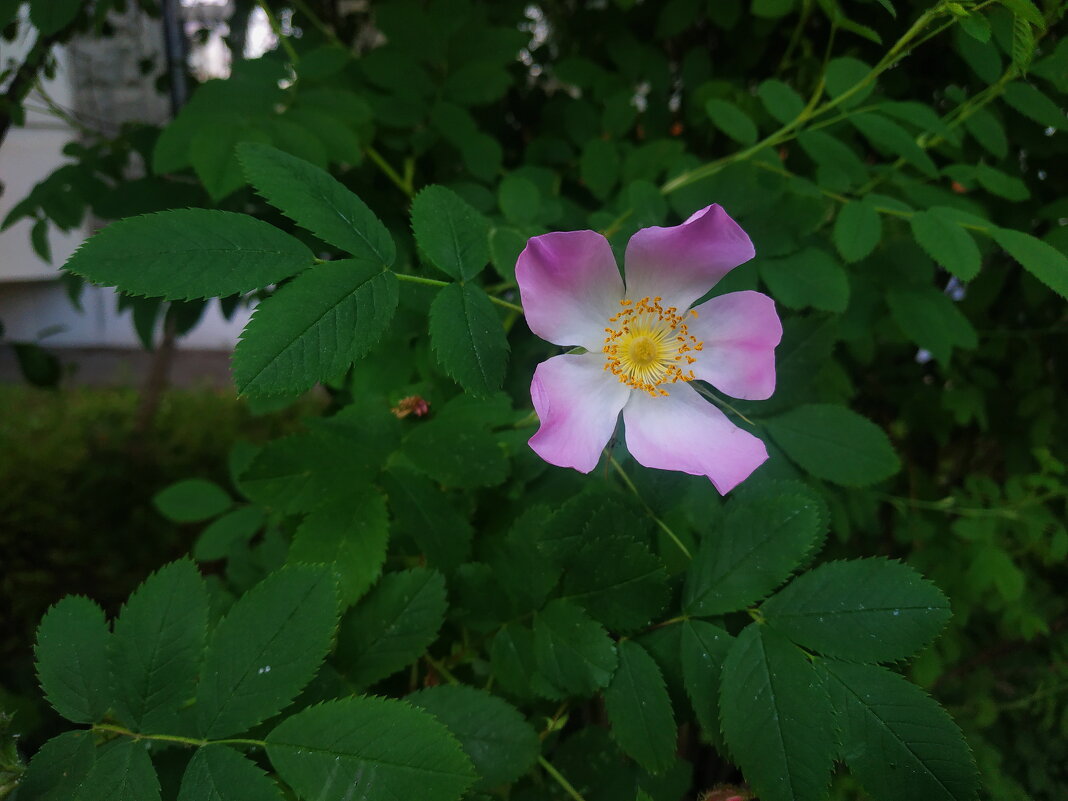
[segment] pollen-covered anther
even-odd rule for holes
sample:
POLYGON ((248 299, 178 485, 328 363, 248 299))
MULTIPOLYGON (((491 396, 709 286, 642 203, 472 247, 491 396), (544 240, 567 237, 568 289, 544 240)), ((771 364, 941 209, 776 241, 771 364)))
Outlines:
POLYGON ((689 333, 685 320, 688 313, 679 314, 676 307, 663 308, 661 296, 639 300, 625 299, 619 302, 623 310, 610 317, 603 348, 606 358, 605 368, 626 385, 643 390, 655 398, 669 395, 663 385, 696 379, 693 371, 682 372, 678 363, 694 364, 697 360, 688 353, 702 350, 704 344, 689 333))

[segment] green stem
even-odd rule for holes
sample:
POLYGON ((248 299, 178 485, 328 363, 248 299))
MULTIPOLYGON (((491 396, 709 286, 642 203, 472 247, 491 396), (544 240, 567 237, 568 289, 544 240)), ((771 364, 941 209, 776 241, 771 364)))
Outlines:
POLYGON ((196 747, 201 747, 214 744, 245 745, 259 747, 266 747, 266 741, 240 738, 234 738, 215 740, 200 739, 176 735, 156 734, 147 734, 135 732, 120 726, 109 724, 93 724, 92 731, 105 733, 116 734, 129 737, 136 741, 142 740, 174 743, 196 747))
POLYGON ((414 196, 414 190, 409 181, 405 181, 397 172, 374 147, 369 146, 364 150, 370 158, 389 179, 403 192, 409 197, 414 196))
POLYGON ((538 424, 540 419, 536 411, 532 410, 529 414, 512 425, 511 428, 516 429, 528 428, 538 424))
POLYGON ((258 6, 264 13, 267 17, 270 27, 277 38, 280 45, 285 51, 291 62, 294 66, 299 64, 300 58, 292 44, 284 34, 277 18, 267 4, 265 0, 256 0, 258 6))
POLYGON ((460 684, 459 680, 454 675, 450 670, 445 667, 442 663, 434 659, 427 654, 424 654, 424 658, 428 664, 429 664, 446 679, 448 683, 453 685, 460 684))
POLYGON ((683 615, 671 618, 652 625, 646 630, 650 631, 687 621, 691 618, 687 615, 683 615))
POLYGON ((1056 492, 1050 492, 1029 497, 1013 504, 997 507, 956 507, 956 498, 952 496, 936 501, 927 501, 872 491, 872 495, 890 503, 900 510, 917 509, 964 517, 998 517, 1008 519, 1019 519, 1018 509, 1037 505, 1068 496, 1068 490, 1056 492))
POLYGON ((448 286, 451 282, 403 273, 395 273, 398 280, 430 286, 441 287, 448 286))
POLYGON ((711 401, 716 405, 724 408, 736 415, 745 422, 751 426, 756 424, 727 401, 710 390, 698 384, 691 384, 697 391, 701 395, 711 401))
MULTIPOLYGON (((51 114, 88 137, 101 137, 100 131, 94 130, 80 121, 70 112, 60 106, 45 90, 42 79, 38 78, 34 84, 34 89, 44 102, 48 110, 51 114)), ((25 108, 32 110, 29 106, 25 108)))
POLYGON ((644 500, 632 480, 615 458, 609 454, 608 459, 621 478, 624 483, 640 502, 649 516, 675 544, 688 559, 692 559, 692 555, 685 545, 667 524, 657 516, 653 510, 644 500))
POLYGON ((559 785, 574 801, 586 801, 583 797, 566 778, 555 769, 543 756, 539 756, 538 759, 540 765, 559 785))
POLYGON ((289 4, 302 14, 333 44, 337 46, 344 47, 343 43, 339 39, 333 29, 326 25, 307 5, 303 0, 289 0, 289 4))
POLYGON ((803 0, 802 10, 798 17, 798 21, 793 32, 789 43, 776 71, 777 75, 783 74, 790 63, 794 52, 801 40, 804 28, 807 23, 810 16, 813 4, 813 0, 803 0))
POLYGON ((863 90, 894 64, 911 42, 928 24, 935 17, 941 14, 942 3, 924 12, 909 29, 862 79, 841 94, 815 108, 815 103, 822 93, 817 91, 806 107, 791 121, 750 147, 679 175, 664 184, 661 188, 662 194, 668 194, 692 183, 715 174, 730 164, 746 159, 766 148, 781 144, 793 138, 806 122, 839 106, 863 90))
MULTIPOLYGON (((450 282, 402 273, 395 273, 398 280, 425 285, 439 287, 450 286, 450 282)), ((499 306, 520 314, 524 313, 523 307, 500 298, 488 295, 490 301, 499 306)))

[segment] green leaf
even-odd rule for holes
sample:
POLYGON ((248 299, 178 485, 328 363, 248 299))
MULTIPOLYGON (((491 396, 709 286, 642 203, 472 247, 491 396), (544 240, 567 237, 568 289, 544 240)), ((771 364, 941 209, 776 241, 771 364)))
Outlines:
POLYGON ((873 203, 867 200, 846 202, 837 215, 833 231, 833 237, 836 248, 845 261, 851 263, 859 261, 869 256, 878 244, 882 236, 882 220, 873 203))
POLYGON ((443 89, 444 96, 463 105, 485 105, 500 99, 512 85, 512 79, 508 72, 500 65, 491 61, 472 61, 458 67, 447 77, 443 89))
POLYGON ((991 235, 996 242, 1031 274, 1062 297, 1068 298, 1068 256, 1046 243, 1026 233, 1010 229, 999 228, 994 230, 991 235))
POLYGON ((776 300, 791 308, 811 307, 825 311, 842 312, 847 308, 849 296, 849 284, 845 271, 831 254, 819 247, 809 247, 785 257, 761 261, 759 266, 761 278, 768 286, 776 300))
POLYGON ((193 562, 186 558, 167 565, 151 576, 129 597, 116 620, 109 648, 109 661, 115 689, 115 709, 118 719, 136 731, 170 732, 175 730, 179 710, 193 695, 205 641, 208 622, 208 595, 206 586, 193 562))
POLYGON ((161 797, 159 781, 147 751, 143 744, 132 739, 123 738, 112 742, 101 750, 93 766, 79 787, 73 801, 158 801, 161 797))
POLYGON ((337 577, 342 605, 349 606, 359 600, 378 579, 385 561, 389 535, 389 520, 384 497, 370 485, 354 485, 346 497, 339 498, 308 515, 299 526, 294 534, 287 559, 291 563, 323 563, 332 567, 337 577))
POLYGON ((69 801, 74 798, 77 790, 94 765, 96 757, 95 737, 89 730, 75 730, 65 732, 47 741, 32 758, 18 785, 18 798, 22 801, 69 801))
POLYGON ((752 0, 751 12, 754 16, 768 18, 777 18, 785 16, 791 12, 795 6, 795 0, 752 0))
POLYGON ((474 783, 476 776, 469 760, 447 728, 430 714, 400 701, 380 698, 353 697, 310 707, 286 719, 267 736, 267 753, 278 774, 303 798, 319 801, 394 801, 408 798, 423 801, 456 801, 474 783))
POLYGON ((193 545, 192 554, 197 561, 212 561, 226 558, 232 546, 237 542, 250 540, 262 526, 265 518, 263 510, 254 506, 245 506, 227 513, 213 522, 202 531, 193 545))
POLYGON ((47 612, 38 625, 35 648, 36 668, 41 687, 48 701, 59 714, 73 722, 92 723, 101 721, 112 704, 107 657, 107 649, 110 635, 104 613, 94 602, 80 596, 68 596, 60 601, 47 612))
POLYGON ((238 482, 240 490, 255 503, 269 510, 287 513, 310 512, 332 499, 346 494, 355 483, 372 480, 399 442, 398 422, 382 404, 358 399, 330 418, 307 420, 311 433, 294 435, 275 440, 259 451, 238 482))
POLYGON ((199 209, 181 209, 134 217, 111 224, 84 243, 66 263, 65 269, 97 284, 116 287, 129 294, 161 297, 170 300, 230 296, 261 288, 293 275, 312 263, 313 255, 302 243, 264 222, 242 214, 199 209))
POLYGON ((1021 81, 1015 81, 1005 86, 1003 96, 1005 102, 1020 113, 1044 126, 1060 130, 1068 129, 1068 121, 1063 110, 1045 94, 1032 85, 1021 81))
POLYGON ((979 144, 998 159, 1003 159, 1007 157, 1009 149, 1009 143, 1003 125, 987 108, 977 107, 972 114, 964 118, 964 125, 967 130, 976 140, 979 144))
POLYGON ((202 126, 194 132, 189 144, 189 158, 196 174, 212 199, 217 203, 245 185, 240 164, 235 151, 239 144, 245 142, 265 143, 271 139, 260 124, 251 123, 243 118, 214 119, 212 124, 202 126))
POLYGON ((580 161, 580 174, 582 181, 594 196, 601 201, 608 197, 618 181, 621 161, 618 149, 613 142, 593 137, 587 141, 583 149, 580 161))
POLYGON ((434 641, 443 622, 447 607, 444 576, 437 571, 425 568, 415 568, 405 571, 387 574, 379 583, 342 621, 337 649, 338 667, 356 687, 365 688, 405 667, 420 657, 434 641))
POLYGON ((518 257, 527 245, 528 237, 516 228, 500 227, 492 230, 490 234, 490 246, 492 262, 498 274, 505 280, 511 282, 515 280, 515 267, 518 257))
POLYGON ((708 116, 717 127, 731 138, 744 145, 751 145, 755 143, 759 135, 756 125, 749 116, 736 105, 728 101, 717 98, 707 100, 705 110, 708 116))
POLYGON ((890 0, 877 0, 881 6, 885 9, 890 13, 892 17, 896 18, 897 14, 895 9, 890 0))
POLYGON ((390 500, 394 529, 398 534, 410 536, 425 555, 430 565, 449 573, 469 558, 474 532, 466 517, 458 512, 450 503, 447 495, 426 478, 416 472, 399 467, 391 467, 382 479, 390 500))
POLYGON ((883 430, 867 419, 845 407, 832 404, 807 404, 765 421, 766 430, 789 458, 813 476, 849 487, 869 486, 894 474, 900 469, 900 462, 883 430))
POLYGON ((324 141, 306 128, 290 119, 289 114, 271 117, 265 120, 265 130, 271 142, 283 151, 324 169, 330 161, 324 141))
POLYGON ((46 37, 52 36, 74 22, 82 5, 81 0, 30 0, 30 20, 35 28, 37 28, 39 36, 46 37))
POLYGON ((685 31, 699 19, 703 16, 700 0, 669 0, 662 7, 658 16, 656 28, 656 39, 662 39, 671 38, 685 31))
POLYGON ((916 101, 888 101, 880 104, 878 110, 904 121, 914 126, 924 133, 933 133, 955 145, 959 145, 960 141, 959 135, 955 128, 949 126, 937 112, 928 104, 916 101))
POLYGON ((542 690, 554 690, 552 697, 563 698, 571 695, 588 696, 609 684, 617 665, 616 647, 603 628, 579 607, 567 601, 555 599, 534 617, 534 648, 537 671, 553 686, 542 690))
POLYGON ((330 163, 346 166, 359 164, 363 158, 363 148, 356 132, 333 114, 318 107, 309 108, 300 104, 286 111, 286 119, 314 133, 324 146, 330 163))
POLYGON ((511 222, 520 225, 530 224, 538 218, 541 205, 541 200, 538 188, 532 181, 520 175, 510 174, 503 179, 498 188, 498 204, 505 218, 511 222))
POLYGON ((869 169, 852 148, 837 138, 822 131, 804 131, 798 135, 798 142, 802 149, 821 168, 821 174, 826 173, 839 174, 843 176, 846 186, 859 185, 868 180, 869 169))
POLYGON ((490 225, 488 220, 454 192, 442 186, 434 185, 423 189, 414 199, 411 207, 412 227, 418 246, 434 266, 454 279, 465 281, 472 279, 481 271, 489 260, 488 238, 490 225))
POLYGON ((978 247, 969 232, 960 226, 954 218, 945 213, 942 207, 934 207, 928 210, 917 212, 910 220, 911 230, 917 242, 934 260, 963 281, 969 281, 978 275, 981 263, 981 257, 978 247))
POLYGON ((561 597, 580 605, 596 619, 616 631, 628 631, 643 627, 664 609, 668 601, 669 589, 666 570, 661 560, 651 552, 647 546, 626 536, 616 536, 612 533, 587 529, 592 536, 585 547, 567 561, 567 570, 561 588, 561 597))
POLYGON ((741 609, 767 595, 783 582, 822 541, 825 525, 821 507, 815 498, 799 492, 788 492, 774 496, 762 496, 753 500, 732 500, 718 530, 706 532, 687 573, 683 597, 683 609, 688 615, 711 616, 741 609))
POLYGON ((481 778, 474 789, 487 789, 512 783, 524 775, 533 766, 540 752, 540 742, 536 732, 519 711, 509 704, 485 691, 461 685, 444 685, 425 689, 408 696, 405 700, 433 715, 453 733, 481 778))
POLYGON ((330 645, 337 622, 338 602, 332 575, 325 569, 308 566, 289 566, 270 575, 238 600, 212 634, 203 665, 196 706, 200 732, 206 738, 220 738, 244 731, 277 713, 289 703, 314 676, 330 645))
POLYGON ((932 801, 972 801, 978 789, 978 779, 974 759, 960 731, 945 710, 921 690, 885 668, 829 661, 821 663, 841 731, 842 757, 853 774, 876 801, 899 801, 904 798, 925 799, 932 801))
POLYGON ((276 784, 253 762, 228 746, 220 745, 208 745, 198 749, 186 767, 176 801, 281 801, 283 796, 276 784))
POLYGON ((414 466, 434 480, 448 487, 467 488, 498 485, 505 480, 509 463, 495 437, 488 429, 477 425, 463 426, 438 418, 415 426, 404 440, 403 451, 414 466))
MULTIPOLYGON (((1029 22, 1020 16, 1016 16, 1013 20, 1011 52, 1013 65, 1021 74, 1026 74, 1030 66, 1036 50, 1036 42, 1034 33, 1029 22)), ((1042 20, 1041 13, 1037 16, 1042 20)), ((1044 19, 1042 24, 1044 28, 1044 19)))
POLYGON ((618 647, 619 664, 611 681, 604 693, 606 711, 611 727, 612 735, 623 751, 651 773, 659 773, 672 765, 675 757, 677 730, 670 699, 661 673, 655 662, 643 648, 632 640, 623 640, 618 647))
POLYGON ((978 344, 978 337, 970 321, 947 295, 932 287, 892 288, 887 294, 887 302, 890 308, 892 317, 905 334, 917 345, 928 350, 942 365, 949 362, 953 348, 974 349, 978 344))
POLYGON ((1046 30, 1046 22, 1042 13, 1036 5, 1030 0, 1000 0, 1001 4, 1010 10, 1016 16, 1021 18, 1043 30, 1046 30))
POLYGON ((472 284, 451 284, 441 290, 431 305, 429 323, 431 341, 439 363, 448 375, 458 382, 466 391, 475 395, 488 395, 501 387, 506 369, 509 347, 500 318, 488 296, 482 289, 472 284))
POLYGON ((36 254, 44 261, 51 264, 52 260, 51 253, 51 247, 48 232, 48 221, 45 219, 39 219, 33 226, 31 230, 31 244, 36 254))
POLYGON ((864 112, 850 117, 850 121, 877 149, 893 155, 899 156, 928 176, 933 177, 938 175, 938 168, 925 151, 905 129, 889 118, 873 112, 864 112))
POLYGON ((226 491, 213 482, 201 479, 187 479, 175 483, 153 496, 153 504, 164 517, 176 522, 199 522, 216 516, 228 510, 234 502, 226 491))
POLYGON ((318 382, 338 377, 357 359, 366 354, 380 338, 394 315, 398 301, 398 282, 395 275, 371 263, 355 260, 343 260, 320 264, 306 271, 258 305, 235 350, 233 358, 234 380, 240 394, 259 396, 300 394, 318 382))
POLYGON ((802 97, 791 87, 778 79, 770 79, 762 82, 757 89, 757 93, 769 114, 779 122, 784 124, 792 122, 803 110, 805 103, 802 97))
POLYGON ((969 35, 981 43, 989 42, 991 35, 991 27, 989 22, 983 14, 979 13, 971 13, 957 20, 963 30, 969 35))
POLYGON ((722 668, 733 639, 725 630, 706 621, 690 619, 681 623, 680 660, 682 668, 684 685, 693 707, 697 720, 707 737, 719 737, 721 730, 719 703, 719 692, 722 668))
MULTIPOLYGON (((546 528, 553 525, 553 515, 547 506, 533 505, 526 508, 513 521, 506 537, 492 539, 485 550, 483 558, 495 579, 514 603, 515 616, 540 609, 556 587, 564 569, 539 548, 539 537, 546 528)), ((584 569, 575 565, 576 572, 584 569)))
MULTIPOLYGON (((851 57, 841 57, 830 60, 827 65, 825 72, 825 81, 828 94, 835 99, 851 91, 857 86, 865 82, 872 73, 872 68, 862 61, 851 57)), ((877 81, 871 80, 858 89, 845 100, 841 102, 844 107, 849 108, 857 105, 867 98, 875 87, 877 81)))
POLYGON ((723 732, 730 750, 746 778, 763 801, 822 801, 826 798, 836 749, 832 708, 827 691, 813 665, 802 652, 782 636, 764 626, 750 624, 736 639, 724 663, 720 698, 723 732))
POLYGON ((534 644, 533 631, 517 623, 510 623, 500 628, 490 644, 490 658, 493 675, 508 693, 526 700, 533 694, 534 674, 534 644))
POLYGON ((1027 200, 1030 196, 1030 191, 1024 182, 1020 179, 995 169, 985 164, 979 164, 976 168, 975 177, 986 190, 1009 200, 1018 201, 1027 200))
POLYGON ((864 662, 880 662, 907 659, 932 641, 943 628, 951 615, 947 599, 937 587, 924 579, 910 567, 899 562, 874 558, 826 563, 800 576, 762 605, 761 611, 768 624, 801 645, 829 656, 864 662))
POLYGON ((324 241, 349 253, 358 260, 367 262, 381 269, 390 267, 395 259, 395 245, 387 229, 362 200, 324 170, 270 146, 256 143, 240 144, 237 152, 247 177, 258 193, 292 220, 324 241))

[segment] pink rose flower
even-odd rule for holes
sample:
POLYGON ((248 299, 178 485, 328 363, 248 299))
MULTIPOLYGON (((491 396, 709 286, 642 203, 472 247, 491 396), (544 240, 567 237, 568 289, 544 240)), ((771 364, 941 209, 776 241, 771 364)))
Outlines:
POLYGON ((625 253, 625 285, 606 238, 593 231, 555 232, 531 238, 517 261, 516 273, 528 325, 537 336, 561 346, 581 346, 587 353, 558 355, 538 365, 531 386, 532 402, 542 424, 528 444, 547 462, 587 473, 595 468, 622 412, 630 454, 643 466, 707 476, 721 494, 730 491, 768 458, 764 442, 736 426, 689 383, 697 378, 738 399, 757 400, 769 398, 775 387, 774 351, 783 331, 772 300, 761 292, 743 291, 719 296, 691 309, 726 273, 755 256, 749 236, 716 204, 699 211, 678 227, 647 227, 632 235, 625 253))

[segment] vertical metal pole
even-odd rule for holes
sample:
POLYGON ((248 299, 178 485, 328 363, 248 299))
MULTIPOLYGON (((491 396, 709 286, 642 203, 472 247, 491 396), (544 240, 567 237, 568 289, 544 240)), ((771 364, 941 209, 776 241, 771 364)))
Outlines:
POLYGON ((165 51, 170 79, 170 94, 172 114, 176 115, 188 98, 188 86, 186 72, 186 43, 178 0, 162 0, 162 19, 165 51))

